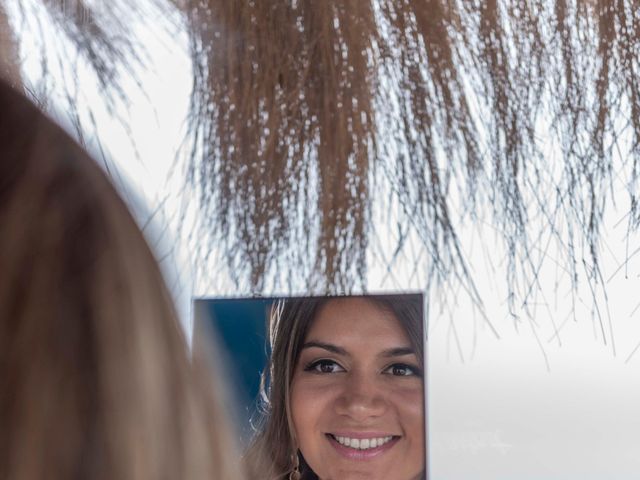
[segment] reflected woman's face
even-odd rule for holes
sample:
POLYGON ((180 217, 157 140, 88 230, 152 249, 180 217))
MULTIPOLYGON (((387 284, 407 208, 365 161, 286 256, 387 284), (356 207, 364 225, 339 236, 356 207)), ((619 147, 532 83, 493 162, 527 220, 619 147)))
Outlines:
POLYGON ((291 388, 291 411, 299 448, 306 461, 321 480, 377 479, 394 480, 410 480, 421 477, 424 467, 425 450, 423 400, 423 381, 419 361, 398 319, 391 313, 363 298, 332 299, 321 307, 308 333, 295 370, 291 388))

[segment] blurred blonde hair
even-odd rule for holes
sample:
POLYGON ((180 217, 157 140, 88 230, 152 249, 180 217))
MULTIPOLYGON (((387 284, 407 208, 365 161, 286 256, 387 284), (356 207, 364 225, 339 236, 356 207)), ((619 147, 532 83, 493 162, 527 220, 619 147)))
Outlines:
POLYGON ((155 260, 129 212, 101 170, 83 150, 30 103, 5 85, 0 83, 0 478, 11 480, 88 478, 93 479, 242 479, 233 447, 235 438, 226 420, 219 384, 216 389, 209 383, 214 378, 198 352, 192 360, 171 300, 155 260))

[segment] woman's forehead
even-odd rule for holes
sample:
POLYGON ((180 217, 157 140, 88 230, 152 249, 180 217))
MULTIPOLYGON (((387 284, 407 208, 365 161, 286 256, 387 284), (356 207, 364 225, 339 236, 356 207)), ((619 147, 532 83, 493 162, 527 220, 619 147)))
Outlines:
POLYGON ((395 347, 409 345, 409 338, 398 318, 388 309, 376 302, 362 297, 347 297, 332 299, 324 303, 318 310, 304 340, 322 341, 340 344, 348 343, 376 342, 395 347))

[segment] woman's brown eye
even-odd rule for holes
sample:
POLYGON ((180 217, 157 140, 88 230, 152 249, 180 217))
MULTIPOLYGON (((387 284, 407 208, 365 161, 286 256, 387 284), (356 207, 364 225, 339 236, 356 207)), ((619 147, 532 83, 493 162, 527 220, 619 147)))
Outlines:
POLYGON ((339 364, 333 361, 329 360, 319 360, 310 363, 303 369, 306 371, 314 372, 323 374, 327 374, 340 372, 344 370, 339 364))
POLYGON ((416 367, 410 365, 404 364, 393 364, 386 369, 385 372, 394 376, 421 376, 420 370, 416 367))
POLYGON ((394 366, 393 369, 393 374, 398 376, 407 375, 408 373, 408 368, 404 366, 394 366))
POLYGON ((330 373, 333 371, 334 367, 332 364, 327 363, 323 363, 319 365, 320 369, 323 373, 330 373))

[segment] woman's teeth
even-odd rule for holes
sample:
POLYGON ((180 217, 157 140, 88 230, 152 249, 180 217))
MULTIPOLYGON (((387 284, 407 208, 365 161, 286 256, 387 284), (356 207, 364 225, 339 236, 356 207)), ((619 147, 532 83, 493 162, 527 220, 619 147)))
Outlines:
POLYGON ((375 448, 379 447, 389 442, 393 437, 389 436, 374 438, 366 439, 356 439, 347 437, 337 436, 333 436, 340 444, 351 448, 363 450, 375 448))

